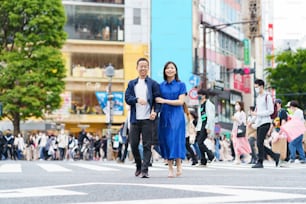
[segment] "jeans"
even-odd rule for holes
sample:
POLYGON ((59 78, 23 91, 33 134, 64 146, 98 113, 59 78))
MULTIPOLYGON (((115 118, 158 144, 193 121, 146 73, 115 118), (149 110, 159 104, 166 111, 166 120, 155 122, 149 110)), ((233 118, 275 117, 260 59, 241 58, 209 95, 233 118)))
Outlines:
POLYGON ((256 138, 255 137, 251 137, 248 139, 251 149, 251 151, 252 161, 256 161, 257 159, 256 148, 255 150, 256 138))
POLYGON ((60 160, 64 160, 65 158, 65 148, 59 147, 60 159, 60 160))
POLYGON ((220 159, 220 139, 219 138, 215 138, 215 153, 214 154, 217 160, 219 161, 220 159))
POLYGON ((303 135, 301 135, 289 143, 290 159, 291 160, 295 160, 296 156, 296 151, 298 151, 300 159, 301 160, 305 160, 305 155, 303 147, 303 135))

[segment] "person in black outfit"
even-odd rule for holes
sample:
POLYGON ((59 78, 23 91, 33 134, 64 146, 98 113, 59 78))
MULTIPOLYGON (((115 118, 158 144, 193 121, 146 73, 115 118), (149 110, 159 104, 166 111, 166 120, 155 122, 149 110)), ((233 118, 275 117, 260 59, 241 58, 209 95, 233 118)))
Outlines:
POLYGON ((13 148, 14 142, 14 136, 12 134, 10 129, 9 128, 6 132, 6 133, 4 137, 4 147, 3 152, 5 159, 8 159, 10 157, 11 160, 14 156, 13 148))
POLYGON ((4 145, 5 143, 4 136, 2 131, 0 131, 0 160, 4 159, 3 158, 4 145))
POLYGON ((208 161, 212 161, 216 158, 215 157, 212 151, 208 149, 208 148, 204 142, 208 136, 210 137, 214 137, 215 119, 215 107, 213 103, 209 100, 208 96, 208 92, 202 89, 198 91, 199 101, 200 103, 198 109, 198 119, 196 128, 197 132, 196 140, 198 144, 201 154, 201 163, 196 166, 202 167, 206 167, 208 161), (207 161, 206 154, 208 158, 208 159, 207 161))
POLYGON ((80 159, 83 159, 83 154, 81 150, 84 142, 84 139, 87 139, 89 142, 89 139, 87 135, 87 133, 84 128, 80 131, 82 132, 79 132, 78 139, 78 145, 80 153, 80 159))

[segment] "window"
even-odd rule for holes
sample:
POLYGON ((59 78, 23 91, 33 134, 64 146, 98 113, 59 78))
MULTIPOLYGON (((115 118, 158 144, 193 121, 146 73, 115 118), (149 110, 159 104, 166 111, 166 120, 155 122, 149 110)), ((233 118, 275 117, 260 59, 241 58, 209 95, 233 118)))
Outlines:
POLYGON ((133 24, 136 25, 141 25, 141 9, 139 8, 134 8, 133 11, 133 24))
POLYGON ((95 77, 106 77, 104 74, 104 68, 111 62, 115 69, 115 78, 123 78, 123 55, 109 54, 103 54, 83 53, 72 53, 71 60, 72 65, 71 70, 71 76, 74 77, 97 78, 95 77))
POLYGON ((68 33, 69 39, 81 39, 92 40, 115 41, 123 41, 124 35, 124 12, 123 8, 116 8, 99 6, 85 5, 65 5, 65 10, 67 18, 67 22, 65 26, 65 31, 68 33))

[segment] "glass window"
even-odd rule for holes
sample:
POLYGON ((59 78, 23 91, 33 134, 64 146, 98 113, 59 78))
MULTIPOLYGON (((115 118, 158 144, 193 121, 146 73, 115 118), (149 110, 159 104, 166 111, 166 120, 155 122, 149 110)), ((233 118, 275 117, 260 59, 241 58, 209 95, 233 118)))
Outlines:
POLYGON ((86 91, 82 91, 78 92, 72 92, 72 102, 71 111, 69 111, 73 114, 103 114, 102 108, 101 108, 95 95, 95 93, 93 90, 92 92, 86 91))
POLYGON ((114 41, 124 41, 124 12, 123 8, 118 8, 98 6, 86 5, 64 5, 67 18, 67 22, 65 26, 65 30, 68 34, 68 38, 71 39, 97 40, 114 41))
POLYGON ((71 73, 70 73, 72 77, 87 77, 91 78, 104 77, 104 68, 109 65, 110 62, 112 65, 115 69, 115 74, 114 78, 123 78, 123 56, 119 54, 115 55, 116 54, 105 54, 83 53, 72 53, 71 58, 71 62, 72 66, 71 69, 71 73))
POLYGON ((136 25, 141 25, 141 9, 139 8, 134 8, 133 11, 133 24, 136 25))

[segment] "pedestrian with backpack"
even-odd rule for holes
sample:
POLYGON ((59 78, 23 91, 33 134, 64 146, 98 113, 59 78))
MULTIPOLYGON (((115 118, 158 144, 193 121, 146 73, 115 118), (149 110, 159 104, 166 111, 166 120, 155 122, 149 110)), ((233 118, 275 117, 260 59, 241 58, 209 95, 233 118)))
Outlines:
POLYGON ((275 153, 269 148, 264 145, 264 141, 267 134, 270 128, 272 121, 271 116, 270 116, 274 111, 274 106, 272 97, 264 90, 265 83, 264 81, 260 79, 256 79, 254 83, 254 85, 255 91, 257 95, 256 100, 256 107, 255 111, 252 111, 251 114, 252 116, 256 116, 256 120, 255 122, 257 130, 257 140, 258 156, 258 160, 256 164, 251 167, 254 168, 263 168, 263 162, 266 154, 270 155, 275 161, 275 165, 278 166, 280 157, 280 154, 276 153, 275 153))

